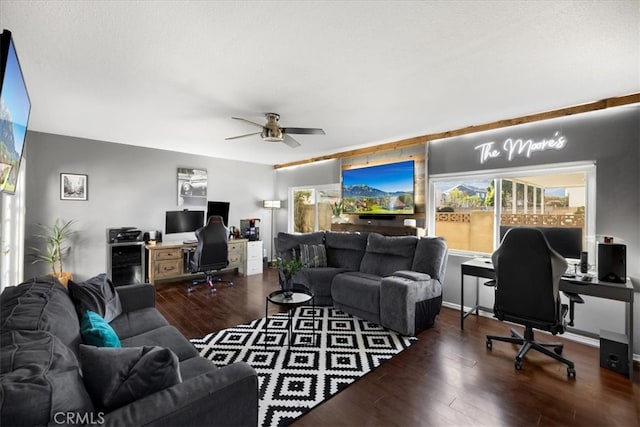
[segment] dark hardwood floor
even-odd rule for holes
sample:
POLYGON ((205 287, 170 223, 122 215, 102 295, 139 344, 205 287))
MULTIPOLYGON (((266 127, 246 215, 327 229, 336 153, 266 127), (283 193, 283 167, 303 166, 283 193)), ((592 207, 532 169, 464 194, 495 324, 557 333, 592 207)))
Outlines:
MULTIPOLYGON (((577 374, 575 379, 567 378, 565 366, 536 352, 529 352, 521 371, 515 371, 513 361, 517 347, 506 343, 494 342, 492 351, 485 348, 485 334, 509 335, 510 326, 490 318, 470 317, 466 320, 464 332, 459 329, 459 311, 443 307, 434 327, 419 334, 417 343, 297 420, 294 426, 359 426, 363 425, 414 426, 474 425, 491 426, 640 426, 640 370, 635 363, 634 382, 621 375, 599 367, 599 349, 564 339, 537 333, 538 337, 565 342, 564 355, 575 362, 577 374)), ((245 278, 231 274, 235 282, 234 288, 221 283, 217 293, 211 294, 205 285, 188 295, 185 282, 157 284, 157 306, 164 316, 188 338, 194 338, 264 316, 266 294, 278 288, 275 270, 266 270, 264 274, 245 278)), ((270 313, 278 310, 270 307, 270 313)))

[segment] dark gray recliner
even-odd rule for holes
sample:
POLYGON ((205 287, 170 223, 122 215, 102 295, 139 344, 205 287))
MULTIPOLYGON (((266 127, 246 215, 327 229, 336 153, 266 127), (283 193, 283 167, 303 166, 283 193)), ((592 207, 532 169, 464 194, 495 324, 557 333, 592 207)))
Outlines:
POLYGON ((276 240, 278 256, 289 260, 302 245, 322 245, 326 251, 327 266, 302 269, 293 277, 294 286, 305 287, 313 292, 316 305, 332 305, 338 309, 406 335, 411 336, 433 325, 442 303, 442 285, 446 267, 448 250, 444 239, 435 237, 383 236, 377 233, 355 233, 328 231, 302 234, 279 233, 276 240))

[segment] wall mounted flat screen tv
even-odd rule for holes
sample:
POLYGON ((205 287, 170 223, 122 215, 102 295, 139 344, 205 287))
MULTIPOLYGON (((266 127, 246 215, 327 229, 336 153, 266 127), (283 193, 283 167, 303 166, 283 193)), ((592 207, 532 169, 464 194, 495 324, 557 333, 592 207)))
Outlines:
POLYGON ((31 105, 27 90, 10 30, 4 30, 0 35, 0 192, 14 193, 18 176, 26 134, 31 105))
POLYGON ((346 213, 366 215, 398 215, 415 213, 414 182, 414 160, 405 161, 343 170, 342 175, 342 197, 346 213))
POLYGON ((181 211, 167 211, 165 221, 165 234, 184 233, 193 232, 204 226, 204 211, 197 211, 183 210, 181 211))
POLYGON ((230 204, 229 202, 213 201, 208 201, 207 206, 207 214, 206 216, 207 220, 214 215, 221 216, 223 220, 224 226, 230 226, 228 221, 230 204))

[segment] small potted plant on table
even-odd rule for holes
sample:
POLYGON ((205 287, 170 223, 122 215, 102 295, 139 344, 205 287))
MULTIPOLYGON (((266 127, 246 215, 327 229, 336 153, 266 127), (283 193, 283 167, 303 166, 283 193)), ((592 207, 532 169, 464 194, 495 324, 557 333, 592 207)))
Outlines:
POLYGON ((303 268, 305 267, 300 257, 295 257, 295 256, 290 259, 284 260, 280 257, 278 257, 275 264, 278 269, 279 283, 283 291, 285 298, 290 298, 293 293, 292 291, 293 287, 292 279, 295 274, 303 268))

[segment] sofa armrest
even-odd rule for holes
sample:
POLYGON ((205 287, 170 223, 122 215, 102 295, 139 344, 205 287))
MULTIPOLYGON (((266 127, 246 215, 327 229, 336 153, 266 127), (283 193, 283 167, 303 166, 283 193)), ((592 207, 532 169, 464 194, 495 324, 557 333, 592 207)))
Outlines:
POLYGON ((405 270, 401 270, 393 273, 392 276, 399 277, 416 281, 427 281, 431 280, 431 276, 428 274, 415 271, 405 270))
POLYGON ((407 336, 413 336, 416 332, 416 303, 441 296, 442 288, 439 281, 432 279, 429 274, 409 271, 397 271, 394 275, 383 278, 381 282, 380 293, 380 321, 383 326, 407 336))
POLYGON ((151 308, 155 307, 155 286, 148 284, 133 284, 131 285, 127 285, 115 287, 115 289, 119 296, 121 303, 123 313, 131 312, 145 308, 151 308))
POLYGON ((256 426, 258 422, 258 380, 256 371, 246 363, 238 362, 203 374, 138 400, 104 415, 104 424, 108 426, 209 426, 221 425, 228 426, 256 426))

